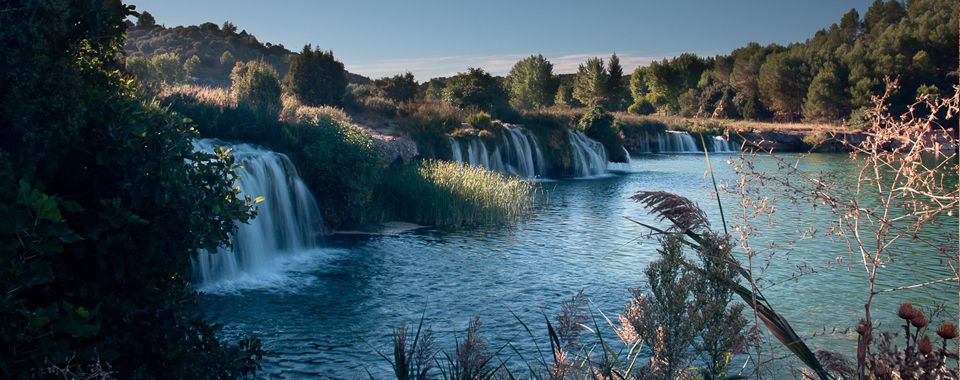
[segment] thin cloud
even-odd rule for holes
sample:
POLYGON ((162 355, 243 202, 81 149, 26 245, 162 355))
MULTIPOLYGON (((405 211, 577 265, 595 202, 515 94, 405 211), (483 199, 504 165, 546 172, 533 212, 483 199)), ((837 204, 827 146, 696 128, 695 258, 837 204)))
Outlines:
MULTIPOLYGON (((448 76, 465 71, 471 67, 479 67, 495 75, 506 75, 517 61, 529 55, 519 54, 506 54, 502 55, 468 55, 397 59, 349 63, 346 68, 352 72, 374 78, 392 75, 409 71, 421 81, 431 78, 448 76)), ((609 59, 610 53, 597 53, 595 54, 575 54, 545 57, 554 64, 554 72, 562 74, 575 73, 579 65, 593 57, 602 57, 605 61, 609 59)), ((662 58, 628 54, 618 54, 626 75, 632 72, 635 67, 648 64, 653 61, 662 58)))

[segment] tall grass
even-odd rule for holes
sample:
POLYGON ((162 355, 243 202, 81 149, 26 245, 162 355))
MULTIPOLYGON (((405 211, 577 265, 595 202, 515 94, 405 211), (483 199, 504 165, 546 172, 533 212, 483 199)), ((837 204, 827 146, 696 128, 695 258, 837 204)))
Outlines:
POLYGON ((426 160, 417 165, 396 166, 391 169, 378 190, 378 200, 384 217, 440 226, 456 227, 466 225, 509 223, 529 215, 533 204, 536 187, 530 182, 477 167, 465 164, 433 160, 426 160))

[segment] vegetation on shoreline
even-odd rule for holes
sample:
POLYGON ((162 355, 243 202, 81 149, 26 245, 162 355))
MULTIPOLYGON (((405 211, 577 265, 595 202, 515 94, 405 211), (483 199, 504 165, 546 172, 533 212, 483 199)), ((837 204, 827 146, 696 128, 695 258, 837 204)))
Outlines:
POLYGON ((234 378, 257 372, 263 351, 255 338, 228 343, 219 338, 216 326, 205 321, 196 311, 197 294, 187 279, 191 259, 199 251, 229 244, 234 224, 254 217, 249 200, 242 199, 233 187, 234 163, 224 151, 211 154, 194 151, 191 140, 199 136, 185 122, 156 103, 138 97, 136 84, 122 76, 120 57, 127 17, 133 10, 115 1, 96 1, 84 7, 61 2, 23 2, 3 5, 0 14, 0 45, 5 47, 0 80, 0 136, 0 320, 0 377, 7 379, 48 378, 234 378))
POLYGON ((398 165, 390 169, 377 192, 377 209, 392 218, 419 223, 441 226, 456 227, 467 225, 511 223, 527 216, 532 210, 536 187, 527 181, 466 164, 434 160, 425 160, 416 165, 398 165))

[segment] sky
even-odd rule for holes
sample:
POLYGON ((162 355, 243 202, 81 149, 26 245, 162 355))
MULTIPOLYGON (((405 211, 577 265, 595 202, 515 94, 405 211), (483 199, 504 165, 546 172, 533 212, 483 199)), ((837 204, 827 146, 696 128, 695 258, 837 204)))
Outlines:
POLYGON ((477 1, 447 0, 287 0, 262 1, 242 0, 129 0, 139 11, 148 10, 159 23, 168 27, 212 22, 220 24, 228 20, 265 42, 278 43, 296 52, 308 43, 333 52, 349 71, 375 78, 410 71, 421 81, 433 77, 451 75, 471 67, 480 67, 496 75, 506 75, 516 61, 532 54, 542 54, 554 63, 554 73, 571 73, 590 56, 608 57, 616 51, 626 72, 652 61, 689 52, 707 56, 727 53, 750 42, 788 44, 810 38, 818 30, 838 22, 843 13, 854 7, 863 15, 872 0, 722 0, 545 1, 511 0, 477 1))

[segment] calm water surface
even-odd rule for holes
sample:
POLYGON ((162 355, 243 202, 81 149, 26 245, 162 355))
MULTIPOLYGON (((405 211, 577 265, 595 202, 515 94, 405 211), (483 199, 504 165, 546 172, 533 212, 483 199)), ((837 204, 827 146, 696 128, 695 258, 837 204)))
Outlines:
MULTIPOLYGON (((224 324, 227 338, 255 333, 274 354, 264 361, 264 377, 287 378, 315 377, 348 378, 389 377, 391 365, 376 352, 391 353, 391 330, 405 322, 416 324, 422 316, 433 328, 439 348, 452 352, 454 339, 473 317, 481 317, 483 334, 495 349, 510 341, 522 351, 533 352, 531 340, 513 314, 527 322, 549 348, 542 313, 555 314, 561 301, 583 290, 595 309, 613 317, 629 299, 631 288, 646 288, 643 268, 656 257, 657 243, 626 217, 648 223, 657 222, 628 197, 641 190, 665 190, 691 198, 707 211, 716 228, 722 228, 715 200, 707 185, 705 158, 699 155, 635 157, 632 173, 596 179, 547 182, 541 183, 547 199, 531 219, 514 226, 483 227, 449 231, 425 229, 393 236, 327 239, 328 248, 279 259, 274 266, 236 281, 208 288, 200 303, 204 312, 213 320, 224 324)), ((866 286, 864 271, 840 243, 820 237, 795 244, 792 251, 781 250, 756 265, 765 268, 764 279, 778 284, 764 290, 768 299, 814 347, 852 353, 856 345, 855 333, 841 331, 856 324, 861 315, 866 286), (789 277, 801 266, 821 268, 830 264, 830 268, 792 281, 789 277)), ((827 221, 830 212, 783 204, 771 223, 759 222, 752 243, 756 248, 796 240, 804 223, 827 221)), ((879 281, 885 287, 911 284, 949 276, 942 259, 934 252, 905 252, 902 259, 879 281)), ((947 304, 948 312, 956 313, 956 285, 942 285, 880 296, 874 312, 882 323, 894 330, 896 303, 909 301, 928 306, 947 304)), ((803 171, 833 173, 850 179, 856 176, 845 155, 809 155, 799 164, 803 171)), ((734 179, 729 156, 716 156, 711 159, 720 179, 728 183, 734 179)), ((721 194, 730 224, 738 200, 731 194, 721 194)), ((928 234, 937 240, 957 231, 955 222, 928 234)), ((769 158, 759 157, 761 167, 775 167, 769 158)))

